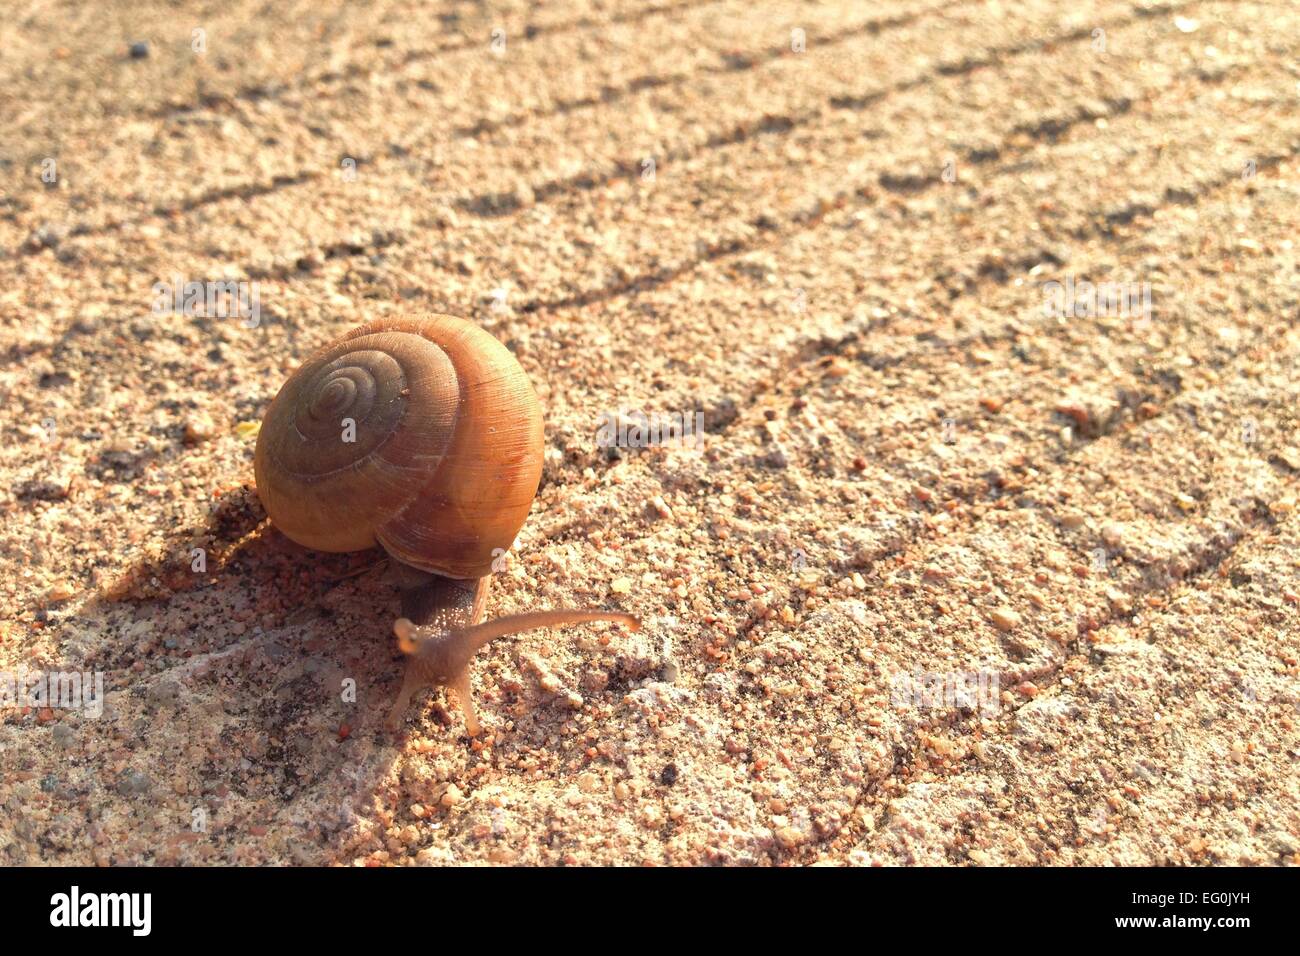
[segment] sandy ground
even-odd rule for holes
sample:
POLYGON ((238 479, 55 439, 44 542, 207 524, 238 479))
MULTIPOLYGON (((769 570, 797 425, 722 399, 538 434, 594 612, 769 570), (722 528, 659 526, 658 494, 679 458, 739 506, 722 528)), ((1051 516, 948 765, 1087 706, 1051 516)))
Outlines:
POLYGON ((576 864, 1293 864, 1300 860, 1297 667, 1300 639, 1300 435, 1297 417, 1300 287, 1300 12, 1290 2, 1084 2, 1080 0, 895 0, 879 3, 712 0, 475 2, 97 3, 24 2, 0 25, 0 345, 4 349, 1 670, 103 673, 103 714, 13 702, 0 723, 0 859, 7 863, 576 864), (379 552, 327 557, 294 546, 265 522, 251 482, 255 426, 285 376, 314 348, 361 321, 423 309, 467 315, 509 345, 531 376, 547 413, 546 475, 507 569, 496 575, 491 613, 582 603, 631 610, 647 621, 639 635, 600 625, 497 642, 472 670, 486 735, 473 743, 444 691, 420 698, 400 739, 380 727, 403 670, 390 630, 398 601, 379 552), (599 448, 602 413, 705 413, 704 448, 599 448), (155 282, 255 281, 261 322, 154 310, 155 282), (1121 315, 1045 310, 1045 282, 1149 283, 1152 309, 1121 315), (980 704, 908 688, 968 685, 980 704))

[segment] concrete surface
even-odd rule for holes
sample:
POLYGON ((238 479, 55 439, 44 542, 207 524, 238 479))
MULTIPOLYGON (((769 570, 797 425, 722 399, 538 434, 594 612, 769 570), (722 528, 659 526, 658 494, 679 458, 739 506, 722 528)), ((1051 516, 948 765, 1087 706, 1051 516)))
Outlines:
POLYGON ((4 432, 0 671, 102 673, 103 714, 18 704, 0 712, 0 858, 8 863, 549 864, 1295 864, 1300 857, 1297 709, 1300 579, 1297 226, 1300 221, 1300 10, 1284 3, 1021 0, 506 2, 101 3, 24 3, 0 25, 0 334, 4 432), (251 484, 255 426, 285 376, 314 348, 364 320, 424 309, 469 316, 510 346, 531 376, 547 414, 547 469, 531 516, 494 588, 490 613, 589 603, 642 615, 639 635, 600 625, 497 642, 472 669, 485 736, 472 743, 444 693, 421 697, 400 740, 381 729, 403 667, 389 630, 398 603, 379 552, 334 557, 303 551, 266 524, 251 484), (601 415, 621 410, 705 415, 704 448, 599 448, 601 415), (256 282, 260 321, 154 311, 155 282, 256 282), (1151 310, 1053 312, 1045 282, 1147 284, 1151 310), (942 692, 979 687, 979 707, 942 692))

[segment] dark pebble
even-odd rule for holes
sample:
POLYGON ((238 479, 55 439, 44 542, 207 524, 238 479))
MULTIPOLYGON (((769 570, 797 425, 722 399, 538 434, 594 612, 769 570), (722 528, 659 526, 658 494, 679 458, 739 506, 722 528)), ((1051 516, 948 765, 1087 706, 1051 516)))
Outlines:
POLYGON ((23 482, 15 489, 17 499, 24 500, 58 501, 67 497, 67 487, 53 481, 33 479, 23 482))
POLYGON ((116 790, 123 796, 130 796, 144 794, 150 790, 152 783, 146 775, 137 770, 125 770, 117 777, 116 790))

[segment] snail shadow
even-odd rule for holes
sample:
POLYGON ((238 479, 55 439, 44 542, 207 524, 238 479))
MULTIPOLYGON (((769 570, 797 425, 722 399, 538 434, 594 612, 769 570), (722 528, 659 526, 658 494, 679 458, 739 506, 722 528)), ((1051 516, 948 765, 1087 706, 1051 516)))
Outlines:
MULTIPOLYGON (((199 862, 274 842, 278 849, 271 862, 331 863, 346 840, 357 812, 386 798, 378 792, 402 752, 406 734, 387 731, 383 724, 399 688, 405 665, 390 630, 398 607, 397 589, 386 580, 386 561, 379 551, 334 555, 306 551, 269 526, 253 491, 243 487, 217 501, 202 528, 179 529, 151 553, 53 627, 66 667, 105 673, 105 720, 83 720, 77 733, 92 758, 120 748, 124 727, 130 731, 132 780, 171 780, 202 811, 211 828, 194 838, 192 831, 162 842, 157 862, 199 862)), ((110 778, 106 800, 138 804, 139 795, 110 778)), ((444 706, 435 702, 434 717, 451 724, 444 706)), ((447 745, 465 750, 448 730, 447 745)))

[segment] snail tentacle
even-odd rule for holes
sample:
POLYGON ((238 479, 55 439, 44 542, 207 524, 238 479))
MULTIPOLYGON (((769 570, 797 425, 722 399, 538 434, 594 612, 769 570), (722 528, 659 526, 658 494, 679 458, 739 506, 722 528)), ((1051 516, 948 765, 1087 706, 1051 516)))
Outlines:
POLYGON ((537 629, 600 621, 620 623, 635 631, 640 628, 640 620, 631 614, 598 610, 555 609, 503 616, 464 627, 449 630, 433 625, 419 625, 406 618, 399 619, 393 624, 399 648, 410 657, 406 678, 394 709, 398 724, 414 690, 424 686, 447 686, 454 690, 464 712, 469 736, 476 736, 479 726, 474 711, 467 666, 477 650, 495 638, 537 629))

